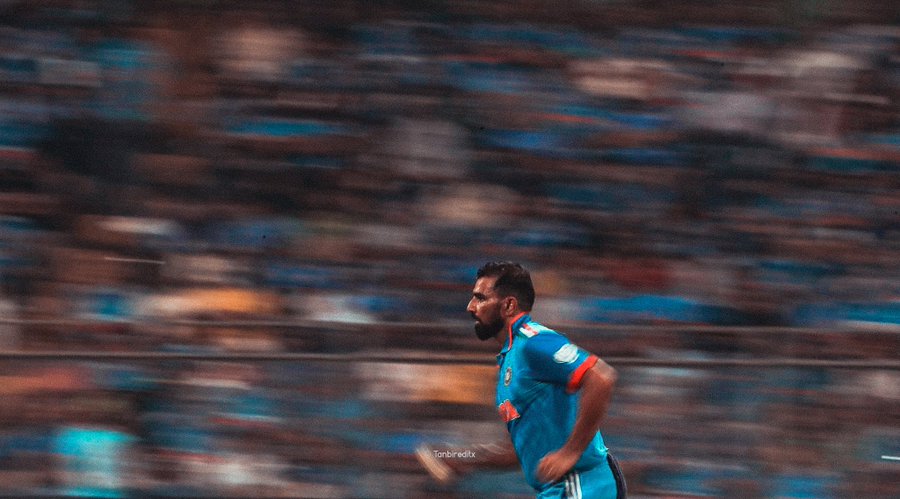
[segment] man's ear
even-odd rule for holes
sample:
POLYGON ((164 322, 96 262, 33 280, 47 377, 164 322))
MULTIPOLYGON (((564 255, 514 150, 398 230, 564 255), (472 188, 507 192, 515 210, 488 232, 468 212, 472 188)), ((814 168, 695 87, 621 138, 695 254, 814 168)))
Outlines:
POLYGON ((505 317, 510 317, 514 315, 518 309, 518 303, 517 299, 513 296, 509 296, 504 299, 503 307, 502 312, 505 317))

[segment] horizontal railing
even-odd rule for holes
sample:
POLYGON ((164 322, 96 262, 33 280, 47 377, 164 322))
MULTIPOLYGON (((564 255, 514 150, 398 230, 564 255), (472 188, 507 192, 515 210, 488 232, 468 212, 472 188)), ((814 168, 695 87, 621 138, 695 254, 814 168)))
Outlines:
MULTIPOLYGON (((119 326, 134 328, 180 327, 275 330, 286 339, 299 332, 315 332, 325 337, 341 333, 343 340, 336 351, 246 351, 196 352, 147 350, 146 346, 130 349, 127 342, 135 337, 126 334, 100 348, 88 349, 72 343, 56 349, 0 350, 0 360, 164 361, 169 360, 260 362, 364 362, 434 364, 494 364, 495 358, 490 345, 476 341, 471 332, 471 322, 391 322, 357 323, 321 321, 237 320, 182 320, 160 319, 120 322, 84 319, 16 319, 0 317, 0 324, 21 327, 26 338, 30 329, 59 329, 64 331, 119 326), (441 352, 440 340, 453 340, 452 348, 441 352)), ((683 324, 641 325, 572 324, 559 327, 573 340, 589 350, 599 352, 605 361, 614 366, 694 368, 750 367, 765 368, 789 367, 900 370, 900 330, 887 328, 862 329, 775 327, 735 327, 683 324), (673 357, 643 356, 633 352, 668 334, 677 335, 676 343, 664 345, 673 352, 673 357), (846 352, 835 353, 833 346, 826 354, 821 352, 827 342, 865 342, 866 349, 849 348, 846 352), (678 358, 681 350, 691 350, 691 358, 678 358), (696 350, 710 350, 697 358, 696 350)))
MULTIPOLYGON (((193 353, 142 351, 108 352, 47 350, 35 351, 0 351, 0 360, 37 360, 46 361, 55 360, 78 361, 166 361, 173 360, 227 362, 334 362, 351 363, 358 362, 432 364, 467 364, 480 365, 493 364, 497 361, 492 356, 476 355, 451 355, 427 353, 404 354, 384 352, 341 354, 317 353, 193 353)), ((606 362, 614 366, 629 367, 711 368, 734 367, 773 368, 786 367, 809 368, 829 368, 889 370, 900 370, 900 360, 886 359, 862 360, 845 360, 778 358, 745 359, 741 358, 715 359, 656 359, 633 357, 614 357, 604 357, 606 362)))

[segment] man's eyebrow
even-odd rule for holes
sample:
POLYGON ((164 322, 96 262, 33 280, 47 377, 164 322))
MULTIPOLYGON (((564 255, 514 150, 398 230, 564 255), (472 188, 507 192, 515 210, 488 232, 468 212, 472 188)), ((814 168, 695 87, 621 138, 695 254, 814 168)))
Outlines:
POLYGON ((473 292, 473 296, 480 299, 486 297, 486 295, 482 293, 478 292, 473 292))

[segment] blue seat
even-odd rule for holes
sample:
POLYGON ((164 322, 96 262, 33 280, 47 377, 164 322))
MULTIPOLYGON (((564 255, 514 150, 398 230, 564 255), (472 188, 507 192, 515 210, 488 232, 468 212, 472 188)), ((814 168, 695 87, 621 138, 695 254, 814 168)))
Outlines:
POLYGON ((848 320, 853 321, 870 322, 886 324, 900 325, 900 303, 895 302, 889 303, 852 304, 847 312, 848 320))
POLYGON ((130 297, 116 290, 99 290, 83 295, 80 299, 83 309, 83 313, 89 316, 105 321, 127 321, 134 317, 135 313, 134 305, 130 297))
POLYGON ((534 497, 534 491, 523 478, 521 471, 489 471, 477 471, 465 475, 454 486, 460 497, 489 497, 520 498, 524 499, 534 497))
POLYGON ((807 162, 807 167, 812 170, 816 170, 832 172, 857 173, 869 173, 881 171, 891 171, 897 167, 890 162, 866 158, 839 157, 831 156, 812 156, 807 162))
POLYGON ((855 449, 856 459, 871 464, 883 464, 891 461, 887 461, 881 456, 900 456, 900 432, 897 428, 879 427, 870 427, 860 435, 855 449))
POLYGON ((795 310, 793 316, 795 324, 799 326, 815 326, 832 325, 847 322, 864 322, 883 324, 900 325, 900 303, 821 303, 817 304, 806 304, 798 306, 795 310))
POLYGON ((829 499, 837 497, 836 493, 838 489, 839 483, 834 477, 821 475, 812 471, 808 474, 800 473, 787 473, 776 476, 769 497, 784 499, 829 499))
POLYGON ((40 229, 34 221, 25 217, 11 216, 6 216, 0 215, 0 236, 7 238, 15 238, 32 236, 40 234, 40 229))
POLYGON ((347 131, 346 127, 338 125, 315 121, 287 120, 261 117, 248 120, 227 128, 229 132, 242 135, 260 135, 279 138, 302 137, 316 137, 341 134, 347 131))
POLYGON ((793 34, 792 30, 772 28, 739 27, 729 26, 707 26, 705 27, 696 27, 684 28, 677 30, 678 33, 714 44, 723 45, 728 45, 750 41, 767 42, 783 42, 789 39, 793 34))
POLYGON ((37 77, 37 64, 35 60, 31 58, 11 57, 5 56, 0 58, 0 81, 11 83, 26 83, 36 81, 37 77))
POLYGON ((52 436, 43 430, 37 429, 21 430, 11 434, 7 434, 0 436, 0 458, 6 458, 20 452, 37 453, 43 453, 50 452, 52 447, 52 436))
POLYGON ((900 148, 900 133, 883 133, 881 134, 869 134, 862 137, 862 140, 869 144, 889 146, 896 148, 900 148))
POLYGON ((183 414, 172 414, 157 418, 152 418, 148 422, 150 438, 154 445, 162 448, 191 453, 208 453, 212 451, 215 445, 215 436, 209 428, 204 427, 199 418, 183 414))
POLYGON ((614 454, 616 458, 623 460, 638 459, 645 456, 654 456, 658 454, 659 450, 657 445, 653 438, 634 433, 626 434, 627 433, 620 434, 607 431, 603 431, 603 438, 604 442, 610 449, 614 449, 614 454))
POLYGON ((584 320, 603 323, 622 324, 636 322, 657 321, 695 323, 708 323, 709 315, 704 305, 684 298, 679 297, 652 295, 643 295, 629 298, 588 298, 583 300, 584 320))
POLYGON ((708 483, 715 474, 712 470, 695 467, 677 467, 673 468, 657 468, 646 474, 645 485, 657 490, 661 490, 671 493, 689 494, 699 496, 708 496, 712 497, 721 496, 721 491, 716 487, 708 483))
POLYGON ((254 218, 227 222, 214 223, 206 229, 205 239, 214 244, 221 246, 252 249, 257 249, 281 247, 289 243, 294 236, 303 233, 302 223, 289 218, 254 218))
POLYGON ((461 36, 477 43, 502 43, 517 46, 528 46, 539 47, 547 50, 574 55, 584 55, 590 53, 591 40, 583 34, 574 30, 556 31, 535 26, 521 24, 515 25, 477 23, 468 26, 462 30, 461 36))
POLYGON ((540 226, 535 226, 528 229, 514 230, 507 233, 502 238, 500 243, 520 247, 546 248, 579 246, 584 247, 589 245, 589 236, 582 229, 575 227, 556 226, 552 227, 540 226))
POLYGON ((844 272, 842 266, 821 264, 791 260, 763 260, 758 263, 761 279, 765 281, 815 284, 820 280, 827 277, 839 275, 844 272))
POLYGON ((0 122, 0 146, 23 147, 28 147, 36 145, 39 141, 47 136, 51 128, 47 125, 19 120, 12 120, 8 119, 0 122))
POLYGON ((491 147, 514 149, 536 153, 545 152, 552 152, 564 147, 566 139, 560 134, 547 130, 493 130, 484 132, 479 135, 482 142, 491 147))
POLYGON ((293 155, 286 158, 286 161, 297 168, 313 170, 338 170, 344 168, 345 162, 344 158, 326 156, 293 155))
POLYGON ((411 309, 404 299, 398 297, 379 295, 358 295, 351 298, 351 303, 357 308, 366 312, 374 314, 382 314, 402 312, 411 309))
POLYGON ((280 288, 302 288, 337 289, 341 288, 338 272, 325 267, 297 264, 285 261, 267 263, 264 273, 264 281, 267 287, 280 288))
POLYGON ((584 208, 589 208, 599 210, 617 211, 622 211, 623 206, 617 202, 617 197, 615 193, 601 187, 578 184, 551 184, 546 187, 545 192, 548 196, 563 202, 584 208))
POLYGON ((671 166, 681 166, 686 164, 686 159, 677 151, 669 149, 644 147, 646 148, 624 148, 608 150, 602 154, 603 158, 607 161, 625 164, 640 165, 671 166))

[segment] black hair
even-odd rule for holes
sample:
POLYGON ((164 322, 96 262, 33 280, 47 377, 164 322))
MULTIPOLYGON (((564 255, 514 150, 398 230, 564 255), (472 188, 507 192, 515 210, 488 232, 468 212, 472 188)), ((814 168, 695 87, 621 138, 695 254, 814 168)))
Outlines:
POLYGON ((489 262, 483 265, 477 272, 476 279, 484 277, 498 277, 493 288, 497 293, 503 296, 512 296, 517 299, 521 310, 528 312, 532 309, 535 298, 535 292, 529 272, 518 263, 502 261, 503 262, 489 262))

